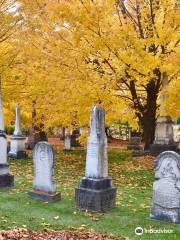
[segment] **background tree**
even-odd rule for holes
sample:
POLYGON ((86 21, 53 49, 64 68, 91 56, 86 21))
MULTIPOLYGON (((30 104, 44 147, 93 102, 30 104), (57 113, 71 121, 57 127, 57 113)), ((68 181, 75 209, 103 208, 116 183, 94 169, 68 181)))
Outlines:
POLYGON ((100 101, 107 109, 109 120, 113 117, 120 118, 120 117, 135 120, 143 130, 143 136, 145 143, 145 148, 148 149, 154 138, 155 124, 158 111, 158 98, 160 94, 164 75, 167 74, 169 82, 179 81, 178 77, 180 69, 179 64, 180 35, 179 31, 180 21, 180 10, 176 0, 172 0, 118 1, 112 0, 84 1, 78 0, 70 1, 33 1, 29 2, 25 0, 22 1, 21 10, 25 16, 28 28, 26 34, 29 38, 28 44, 33 48, 32 54, 37 51, 40 57, 43 61, 33 68, 36 75, 41 68, 43 73, 47 72, 46 79, 46 89, 49 106, 56 106, 55 108, 58 114, 53 115, 55 119, 61 118, 61 122, 71 123, 75 113, 78 122, 81 124, 87 122, 87 114, 91 104, 100 101))

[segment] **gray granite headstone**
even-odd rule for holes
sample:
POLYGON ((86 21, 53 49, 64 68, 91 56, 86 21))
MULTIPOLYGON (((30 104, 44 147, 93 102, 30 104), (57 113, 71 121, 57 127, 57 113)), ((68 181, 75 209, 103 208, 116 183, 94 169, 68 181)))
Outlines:
POLYGON ((38 199, 50 202, 52 202, 56 201, 60 199, 60 194, 56 192, 56 188, 54 178, 54 173, 55 155, 52 147, 49 143, 45 142, 40 142, 35 145, 35 147, 33 151, 34 171, 33 191, 29 193, 30 196, 35 198, 38 199))
POLYGON ((154 219, 165 220, 172 221, 170 222, 176 223, 180 223, 180 155, 175 152, 171 151, 167 151, 160 154, 155 161, 155 181, 153 185, 153 200, 150 217, 154 219))

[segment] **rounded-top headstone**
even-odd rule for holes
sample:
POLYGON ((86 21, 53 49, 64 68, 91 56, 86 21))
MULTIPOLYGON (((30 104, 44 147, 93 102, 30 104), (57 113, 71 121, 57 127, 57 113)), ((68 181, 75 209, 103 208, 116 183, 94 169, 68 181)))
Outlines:
POLYGON ((176 179, 180 179, 180 155, 175 152, 171 151, 165 151, 158 155, 158 156, 154 162, 155 170, 156 171, 155 176, 156 179, 167 178, 171 178, 175 180, 176 179))
POLYGON ((37 190, 49 193, 54 193, 56 190, 56 188, 54 180, 54 171, 55 155, 52 147, 49 143, 45 142, 40 142, 36 144, 34 149, 33 151, 34 171, 34 178, 33 187, 36 191, 37 190))
POLYGON ((162 220, 168 220, 174 223, 180 223, 180 155, 175 152, 171 151, 165 151, 158 156, 154 163, 155 165, 155 181, 153 185, 153 202, 151 210, 151 218, 162 220))

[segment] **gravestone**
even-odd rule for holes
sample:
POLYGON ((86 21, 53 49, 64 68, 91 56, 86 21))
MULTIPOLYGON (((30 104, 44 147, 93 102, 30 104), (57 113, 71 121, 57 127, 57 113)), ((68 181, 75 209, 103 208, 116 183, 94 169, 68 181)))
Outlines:
POLYGON ((80 147, 81 146, 78 140, 78 138, 80 135, 80 129, 76 129, 72 131, 71 138, 71 147, 80 147))
POLYGON ((154 143, 151 145, 150 150, 151 153, 156 156, 162 152, 171 150, 172 151, 176 151, 177 145, 174 141, 173 126, 173 122, 169 116, 159 116, 156 123, 155 138, 154 143))
POLYGON ((15 128, 13 136, 11 137, 10 150, 8 154, 9 157, 13 159, 26 159, 27 155, 25 149, 25 143, 26 137, 22 135, 20 119, 20 107, 18 104, 16 107, 16 115, 15 128))
POLYGON ((64 139, 64 151, 70 151, 71 149, 71 136, 70 135, 66 135, 64 139))
POLYGON ((61 198, 60 193, 57 193, 54 178, 54 173, 55 155, 52 147, 49 143, 45 142, 38 142, 34 148, 33 153, 34 169, 34 173, 33 190, 27 194, 32 198, 44 201, 49 202, 49 203, 58 201, 61 198))
POLYGON ((91 114, 90 131, 90 135, 88 139, 87 149, 85 177, 82 178, 79 187, 75 189, 75 195, 76 205, 78 209, 82 210, 86 210, 94 212, 104 212, 114 207, 115 205, 116 192, 116 188, 112 187, 112 179, 108 175, 108 167, 107 144, 107 137, 105 133, 105 113, 103 109, 99 106, 93 106, 91 114))
POLYGON ((12 187, 14 184, 14 176, 10 175, 9 171, 9 167, 7 161, 7 140, 6 135, 4 129, 4 116, 2 102, 1 84, 0 82, 0 188, 7 187, 12 187))
POLYGON ((141 141, 141 137, 131 137, 127 147, 128 150, 141 150, 142 149, 140 145, 141 141))
POLYGON ((150 216, 151 218, 161 220, 166 220, 170 221, 174 223, 180 223, 180 155, 175 152, 171 151, 167 151, 162 153, 157 157, 157 158, 154 163, 155 167, 155 181, 153 185, 153 199, 151 211, 150 216))

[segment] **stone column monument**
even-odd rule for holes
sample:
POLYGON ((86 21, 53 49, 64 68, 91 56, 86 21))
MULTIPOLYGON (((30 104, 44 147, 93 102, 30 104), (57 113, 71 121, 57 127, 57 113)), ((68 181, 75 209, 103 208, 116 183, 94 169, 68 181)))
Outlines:
POLYGON ((12 187, 14 184, 14 178, 13 176, 9 174, 9 168, 7 162, 7 142, 6 135, 4 129, 4 116, 2 102, 1 81, 0 83, 0 188, 5 187, 12 187))
POLYGON ((163 92, 161 96, 160 103, 160 116, 157 118, 154 143, 152 145, 150 150, 152 154, 157 155, 164 151, 170 150, 175 151, 177 147, 175 143, 174 144, 173 132, 173 128, 172 124, 173 124, 172 120, 170 116, 167 116, 164 104, 167 99, 166 88, 168 84, 168 78, 165 72, 163 75, 162 92, 163 90, 163 92))
POLYGON ((107 144, 107 138, 105 132, 105 114, 104 109, 99 106, 93 106, 91 114, 90 131, 90 135, 88 139, 87 149, 86 164, 86 169, 85 176, 81 180, 80 186, 75 189, 75 193, 76 205, 78 209, 82 210, 86 210, 96 212, 104 212, 114 207, 115 205, 116 192, 116 188, 112 187, 112 181, 110 177, 108 177, 108 167, 107 144))
POLYGON ((17 103, 16 110, 16 115, 15 128, 14 133, 11 139, 10 151, 9 151, 8 155, 10 158, 17 159, 25 159, 27 157, 25 149, 25 143, 26 137, 22 135, 20 123, 20 107, 17 103))

